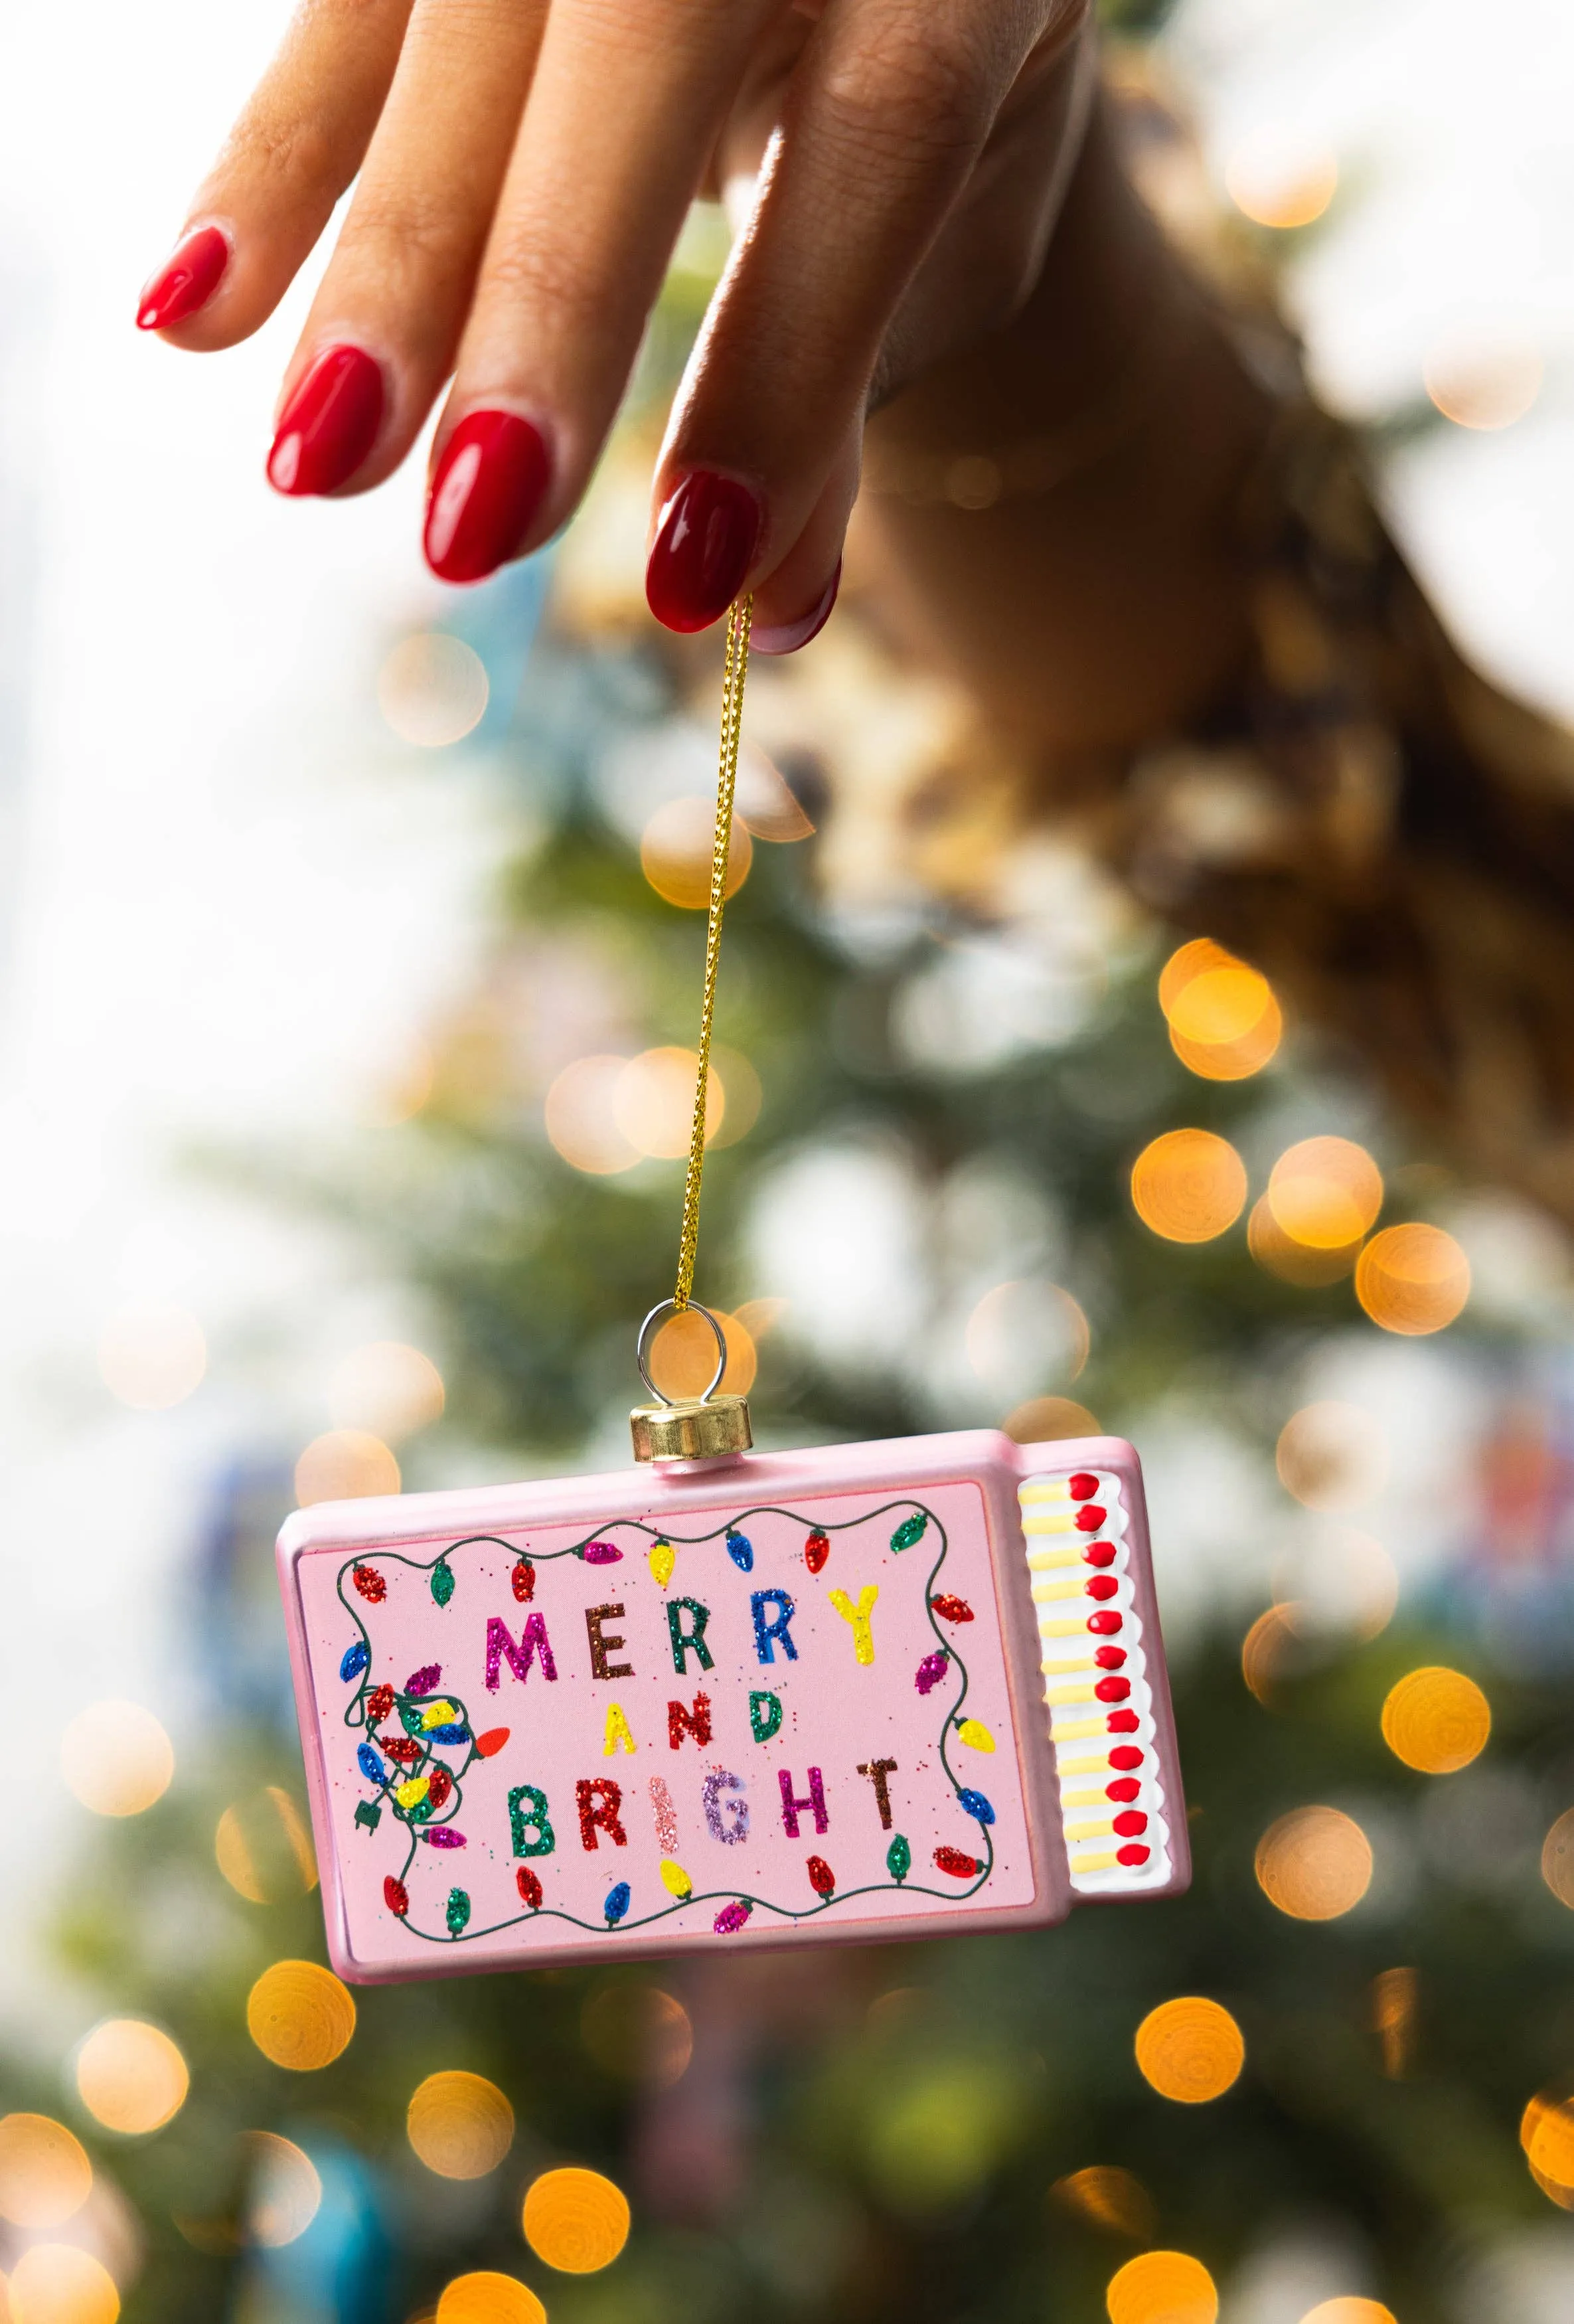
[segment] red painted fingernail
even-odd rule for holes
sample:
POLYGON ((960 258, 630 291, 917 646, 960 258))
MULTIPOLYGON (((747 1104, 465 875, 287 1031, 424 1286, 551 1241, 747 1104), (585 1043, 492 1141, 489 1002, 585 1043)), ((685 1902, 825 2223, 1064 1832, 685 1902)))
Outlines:
POLYGON ((372 447, 381 423, 385 399, 381 367, 370 355, 354 346, 338 346, 319 355, 296 386, 281 413, 267 464, 268 479, 278 491, 289 496, 321 495, 345 484, 361 466, 372 447))
POLYGON ((648 566, 647 597, 651 612, 666 627, 685 633, 704 629, 725 613, 740 590, 752 559, 763 514, 758 498, 746 485, 712 472, 697 470, 686 477, 664 508, 648 566))
POLYGON ((811 611, 796 622, 773 626, 756 626, 751 632, 750 647, 767 656, 779 656, 796 651, 812 641, 824 626, 835 604, 842 576, 842 562, 840 558, 827 588, 811 611))
POLYGON ((501 410, 478 410, 465 417, 449 438, 434 476, 428 500, 424 541, 427 561, 438 577, 457 584, 485 578, 519 550, 545 494, 551 469, 546 438, 528 420, 501 410))
POLYGON ((138 304, 137 327, 143 330, 159 330, 186 319, 201 309, 214 295, 227 266, 230 252, 226 235, 216 226, 207 226, 183 238, 162 268, 147 282, 138 304))

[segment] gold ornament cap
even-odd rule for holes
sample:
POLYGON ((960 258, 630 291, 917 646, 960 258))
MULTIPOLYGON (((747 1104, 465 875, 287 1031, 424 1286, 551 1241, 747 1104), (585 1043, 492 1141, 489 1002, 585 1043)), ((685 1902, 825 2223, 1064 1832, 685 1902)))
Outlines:
POLYGON ((640 1406, 630 1412, 633 1454, 636 1462, 691 1461, 726 1457, 749 1450, 753 1443, 748 1400, 741 1396, 721 1396, 640 1406))
POLYGON ((659 1318, 682 1311, 676 1298, 660 1301, 645 1318, 637 1339, 636 1359, 642 1380, 656 1402, 635 1407, 630 1414, 634 1459, 640 1462, 709 1460, 729 1457, 750 1449, 753 1441, 748 1401, 742 1395, 716 1395, 726 1368, 727 1346, 723 1328, 715 1315, 697 1301, 688 1300, 682 1305, 705 1320, 715 1338, 718 1358, 715 1370, 703 1396, 675 1400, 666 1397, 650 1376, 648 1351, 653 1330, 659 1318))

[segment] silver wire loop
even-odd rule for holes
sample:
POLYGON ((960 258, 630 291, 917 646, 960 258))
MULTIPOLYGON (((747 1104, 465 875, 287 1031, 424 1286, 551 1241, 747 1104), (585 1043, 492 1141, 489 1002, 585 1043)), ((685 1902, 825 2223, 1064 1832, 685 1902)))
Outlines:
MULTIPOLYGON (((644 1318, 637 1339, 636 1360, 641 1379, 652 1397, 670 1406, 675 1401, 658 1387, 649 1369, 647 1350, 654 1323, 668 1313, 679 1313, 676 1298, 669 1296, 658 1303, 644 1318)), ((690 1297, 686 1308, 702 1316, 709 1325, 717 1343, 719 1362, 699 1401, 705 1404, 723 1381, 727 1363, 727 1348, 723 1328, 714 1314, 701 1303, 690 1297)))

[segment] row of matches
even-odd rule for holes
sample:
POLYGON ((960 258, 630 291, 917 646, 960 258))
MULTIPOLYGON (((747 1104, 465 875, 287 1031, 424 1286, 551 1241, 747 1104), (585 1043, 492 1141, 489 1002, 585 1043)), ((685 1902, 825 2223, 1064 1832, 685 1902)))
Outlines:
POLYGON ((1118 1478, 1082 1471, 1068 1477, 1031 1477, 1018 1489, 1054 1739, 1059 1769, 1064 1831, 1073 1886, 1093 1875, 1146 1875, 1160 1834, 1152 1828, 1163 1798, 1157 1782, 1141 1623, 1135 1610, 1118 1478))

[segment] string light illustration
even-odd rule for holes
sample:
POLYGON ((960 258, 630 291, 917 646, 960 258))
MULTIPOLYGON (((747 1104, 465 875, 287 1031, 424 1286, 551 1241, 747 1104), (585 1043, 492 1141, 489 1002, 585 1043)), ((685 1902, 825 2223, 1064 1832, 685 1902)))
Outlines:
POLYGON ((772 1504, 752 1508, 692 1536, 630 1518, 603 1523, 559 1550, 526 1552, 495 1536, 474 1535, 451 1543, 428 1562, 382 1550, 348 1557, 336 1576, 337 1597, 356 1631, 338 1665, 339 1679, 353 1691, 344 1706, 343 1726, 357 1738, 354 1762, 370 1793, 355 1805, 354 1826, 369 1839, 390 1815, 408 1834, 403 1861, 383 1879, 384 1907, 415 1939, 440 1945, 483 1941, 529 1920, 556 1920, 592 1934, 640 1930, 694 1906, 719 1906, 712 1925, 720 1933, 738 1933, 757 1910, 796 1924, 867 1895, 896 1890, 951 1904, 975 1894, 994 1870, 993 1806, 950 1762, 953 1743, 976 1749, 980 1727, 963 1714, 971 1679, 953 1635, 957 1623, 972 1618, 961 1600, 935 1591, 951 1545, 936 1513, 906 1498, 856 1517, 830 1524, 772 1504), (462 1823, 465 1780, 477 1763, 494 1757, 511 1738, 508 1726, 476 1731, 467 1702, 444 1683, 441 1662, 424 1663, 400 1685, 373 1679, 373 1648, 366 1617, 388 1600, 387 1567, 399 1566, 425 1576, 434 1605, 446 1609, 462 1585, 464 1552, 491 1548, 509 1558, 516 1599, 534 1600, 538 1568, 569 1558, 594 1567, 621 1563, 628 1536, 631 1554, 649 1551, 654 1576, 670 1575, 677 1553, 717 1548, 741 1572, 752 1571, 754 1548, 747 1528, 763 1517, 802 1529, 809 1571, 818 1573, 829 1560, 832 1536, 895 1518, 888 1549, 901 1556, 930 1536, 939 1547, 924 1585, 926 1619, 936 1644, 919 1663, 912 1681, 920 1694, 943 1696, 935 1749, 956 1804, 978 1829, 971 1849, 937 1846, 931 1861, 948 1884, 942 1889, 916 1880, 913 1844, 898 1831, 886 1851, 888 1880, 843 1890, 823 1857, 808 1859, 808 1898, 790 1904, 725 1888, 697 1892, 678 1867, 664 1868, 660 1900, 640 1913, 630 1882, 621 1881, 606 1895, 600 1919, 583 1918, 554 1902, 536 1871, 521 1865, 515 1877, 522 1911, 484 1926, 474 1923, 469 1892, 458 1884, 432 1897, 433 1925, 427 1925, 417 1861, 423 1847, 441 1852, 446 1877, 468 1842, 462 1823))

